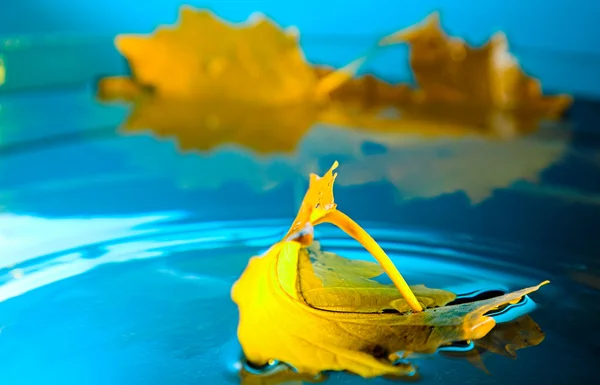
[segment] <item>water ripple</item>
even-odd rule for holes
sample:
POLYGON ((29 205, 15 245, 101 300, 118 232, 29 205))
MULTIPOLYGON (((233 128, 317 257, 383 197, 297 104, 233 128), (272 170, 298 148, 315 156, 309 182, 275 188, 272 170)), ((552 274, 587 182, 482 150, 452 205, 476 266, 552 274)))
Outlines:
MULTIPOLYGON (((3 238, 2 260, 4 268, 0 269, 0 302, 67 278, 88 272, 101 265, 173 256, 184 253, 235 248, 247 251, 248 256, 267 250, 269 246, 280 240, 287 229, 290 219, 210 222, 192 222, 181 213, 167 213, 134 218, 67 219, 13 218, 13 223, 22 223, 27 232, 17 232, 13 226, 11 236, 3 238), (66 237, 48 243, 49 235, 55 236, 56 232, 43 232, 59 226, 66 237), (68 237, 70 228, 75 232, 68 237)), ((475 287, 481 290, 506 290, 527 285, 539 280, 549 278, 547 273, 513 263, 525 251, 512 246, 480 242, 465 237, 390 228, 378 223, 369 223, 364 226, 388 253, 402 272, 411 282, 446 288, 459 293, 471 291, 475 287)), ((333 227, 323 226, 317 229, 316 238, 320 240, 324 249, 355 259, 372 260, 371 256, 362 249, 358 243, 333 227)), ((165 274, 188 280, 211 280, 210 272, 184 271, 172 268, 161 270, 165 274)), ((3 218, 4 229, 9 228, 10 222, 3 218)))

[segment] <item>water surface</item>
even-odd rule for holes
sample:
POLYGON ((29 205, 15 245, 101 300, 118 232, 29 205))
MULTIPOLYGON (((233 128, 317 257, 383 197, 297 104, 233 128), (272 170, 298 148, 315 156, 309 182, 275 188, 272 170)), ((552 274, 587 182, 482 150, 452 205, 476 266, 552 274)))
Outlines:
MULTIPOLYGON (((592 102, 577 101, 564 123, 545 123, 535 132, 498 141, 475 133, 458 136, 423 136, 414 131, 380 132, 358 127, 342 127, 321 123, 310 126, 289 149, 258 152, 234 140, 207 150, 181 149, 181 139, 151 131, 125 132, 117 127, 128 114, 128 106, 97 104, 90 88, 32 92, 2 97, 0 144, 0 382, 10 384, 236 384, 240 353, 236 340, 237 312, 228 292, 251 256, 262 252, 285 233, 303 197, 309 172, 324 173, 335 159, 341 162, 335 193, 339 207, 365 227, 379 241, 409 281, 464 292, 474 289, 515 290, 548 279, 553 282, 531 296, 537 305, 531 315, 547 336, 540 345, 518 351, 517 361, 491 354, 483 357, 490 376, 466 360, 439 356, 415 358, 423 384, 465 384, 592 383, 600 346, 599 317, 600 263, 600 149, 597 135, 598 109, 592 102)), ((336 230, 323 226, 317 234, 324 248, 351 258, 370 259, 359 246, 336 230)), ((350 374, 333 373, 328 380, 330 384, 358 384, 367 382, 350 374)), ((389 379, 376 379, 367 383, 387 383, 389 379)))

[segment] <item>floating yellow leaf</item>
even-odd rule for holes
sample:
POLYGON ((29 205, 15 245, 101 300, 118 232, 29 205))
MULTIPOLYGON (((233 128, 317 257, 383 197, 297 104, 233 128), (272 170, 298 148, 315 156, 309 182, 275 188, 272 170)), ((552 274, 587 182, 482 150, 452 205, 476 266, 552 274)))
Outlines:
MULTIPOLYGON (((471 49, 462 40, 448 38, 441 29, 437 18, 388 38, 387 42, 407 41, 411 45, 416 62, 429 63, 430 72, 415 68, 418 80, 422 79, 421 95, 432 95, 430 99, 421 97, 406 85, 392 85, 369 75, 348 80, 364 57, 337 71, 321 67, 313 68, 303 64, 312 75, 283 64, 289 59, 282 43, 290 33, 281 30, 268 21, 253 21, 241 26, 227 24, 208 12, 183 8, 180 25, 172 29, 161 29, 151 37, 122 36, 116 40, 124 44, 135 78, 106 78, 99 85, 99 95, 103 100, 124 99, 134 101, 133 110, 124 126, 126 132, 150 131, 160 137, 174 137, 180 148, 186 150, 208 151, 227 145, 238 145, 261 154, 290 154, 283 162, 291 169, 311 162, 294 158, 323 147, 322 154, 332 152, 331 145, 338 145, 350 158, 360 160, 352 176, 341 181, 345 185, 384 180, 396 186, 404 198, 428 198, 463 190, 474 204, 481 202, 496 188, 504 188, 519 180, 535 182, 540 172, 564 153, 564 141, 514 140, 509 143, 492 141, 487 139, 513 139, 536 130, 542 118, 560 111, 550 101, 567 100, 561 97, 548 99, 534 93, 508 92, 524 102, 498 103, 489 74, 520 73, 515 61, 503 68, 482 59, 491 55, 492 49, 471 49), (248 77, 247 64, 234 58, 230 70, 239 75, 210 78, 212 73, 192 64, 205 62, 234 51, 242 45, 253 54, 268 52, 276 57, 268 63, 260 58, 253 61, 261 70, 256 78, 248 77), (298 99, 285 89, 280 91, 286 81, 277 82, 268 75, 267 64, 281 69, 280 78, 309 76, 316 96, 330 93, 329 103, 314 103, 315 97, 298 99), (353 130, 333 135, 335 140, 305 140, 308 150, 302 151, 301 142, 317 123, 353 130), (189 82, 180 83, 183 91, 163 92, 161 82, 177 88, 177 81, 168 84, 169 76, 195 76, 204 84, 200 88, 189 82), (364 156, 356 138, 381 144, 386 153, 364 156), (209 35, 215 27, 227 30, 220 45, 202 43, 205 29, 209 35), (479 158, 481 165, 495 163, 499 172, 486 173, 474 166, 479 158), (448 64, 447 60, 463 48, 468 54, 460 63, 448 64), (450 77, 447 70, 462 76, 472 76, 473 86, 450 77), (138 67, 153 74, 148 81, 136 74, 138 67), (256 29, 264 32, 265 40, 257 40, 256 29), (489 70, 470 70, 477 64, 489 70), (169 56, 159 55, 162 50, 173 53, 169 56), (279 94, 283 95, 281 100, 269 99, 279 94), (428 48, 427 39, 437 42, 428 48), (169 64, 168 70, 154 68, 169 64), (209 91, 195 92, 207 85, 209 91), (236 87, 242 93, 228 92, 236 87), (400 160, 406 167, 396 167, 400 160), (401 161, 410 155, 411 162, 401 161)), ((254 185, 265 183, 259 189, 271 188, 286 177, 275 176, 259 179, 244 171, 243 180, 254 185)), ((498 89, 519 89, 514 81, 502 80, 498 89)), ((211 186, 219 185, 220 175, 207 180, 211 186)), ((222 173, 228 180, 235 179, 234 173, 222 173)), ((301 52, 296 41, 290 51, 301 52)), ((198 183, 195 177, 184 184, 198 183)))
MULTIPOLYGON (((377 313, 345 312, 317 309, 308 304, 298 289, 298 256, 301 251, 300 243, 291 241, 278 244, 264 256, 252 258, 245 271, 232 289, 232 297, 239 307, 240 315, 238 337, 248 360, 259 365, 265 364, 270 360, 275 359, 291 364, 300 372, 314 374, 327 370, 348 370, 365 377, 377 376, 387 374, 408 374, 414 370, 408 365, 394 366, 385 358, 398 351, 407 351, 421 353, 433 353, 441 346, 452 342, 482 338, 496 325, 493 318, 485 316, 486 312, 518 299, 540 287, 533 287, 488 300, 458 305, 440 307, 414 313, 377 313)), ((360 289, 351 289, 349 295, 360 293, 360 289)))
POLYGON ((152 36, 121 35, 116 38, 116 47, 127 58, 136 82, 142 85, 152 87, 156 93, 164 97, 243 100, 256 103, 283 104, 315 101, 335 88, 353 74, 363 60, 353 62, 346 68, 325 79, 319 80, 314 71, 306 61, 298 43, 298 35, 295 29, 284 30, 261 14, 256 14, 246 22, 238 25, 225 22, 207 10, 198 10, 185 6, 180 9, 180 23, 173 27, 159 27, 152 36))
MULTIPOLYGON (((134 78, 112 77, 103 79, 99 85, 99 95, 102 100, 122 99, 136 101, 134 115, 126 126, 130 129, 152 129, 161 134, 168 120, 172 120, 167 131, 176 135, 180 125, 185 142, 181 147, 205 150, 241 139, 239 143, 256 149, 258 138, 276 142, 289 131, 288 148, 299 141, 310 125, 320 122, 341 126, 388 132, 413 132, 427 136, 448 136, 481 135, 503 138, 511 138, 537 129, 541 118, 562 111, 568 104, 569 97, 542 97, 538 81, 523 76, 516 62, 507 52, 498 36, 482 49, 471 49, 462 40, 446 37, 435 14, 424 23, 385 38, 384 43, 409 42, 412 50, 411 62, 421 89, 416 93, 405 84, 391 85, 371 75, 351 78, 366 57, 361 57, 340 70, 322 67, 312 67, 304 60, 295 31, 286 31, 259 15, 240 25, 226 23, 208 11, 182 7, 178 26, 158 28, 155 34, 148 36, 124 35, 117 37, 116 44, 129 62, 134 78), (277 126, 278 120, 292 122, 298 118, 299 124, 277 126), (199 131, 198 142, 190 141, 191 130, 199 131), (228 129, 212 129, 225 121, 228 129), (289 109, 289 118, 284 117, 290 104, 301 107, 289 109), (320 103, 324 96, 330 96, 329 103, 320 103), (304 117, 301 110, 311 110, 304 117)), ((264 144, 267 153, 271 147, 278 151, 279 145, 264 144)))
POLYGON ((571 98, 565 95, 551 96, 543 96, 539 81, 523 73, 516 58, 508 52, 507 40, 504 34, 498 32, 486 44, 479 48, 472 48, 461 39, 447 36, 440 24, 439 13, 434 13, 421 23, 391 35, 382 40, 382 44, 408 43, 410 47, 410 64, 419 88, 415 96, 418 103, 463 103, 492 106, 503 109, 516 110, 536 110, 555 116, 563 112, 571 103, 571 98))
MULTIPOLYGON (((373 283, 363 283, 378 272, 370 264, 342 262, 339 257, 312 249, 314 265, 309 261, 313 236, 312 227, 326 220, 338 225, 366 244, 375 240, 364 241, 364 231, 356 224, 348 226, 350 219, 344 216, 340 217, 333 199, 334 165, 322 178, 312 174, 310 185, 297 217, 284 240, 275 244, 262 256, 251 258, 245 270, 232 289, 232 298, 239 308, 238 337, 248 362, 261 366, 273 360, 289 363, 300 373, 316 374, 328 370, 347 370, 365 377, 385 375, 406 375, 415 371, 411 364, 393 365, 390 359, 397 352, 433 353, 441 346, 456 342, 483 338, 495 325, 494 319, 484 314, 518 300, 546 283, 487 300, 451 305, 446 302, 453 297, 441 291, 430 291, 422 287, 427 296, 417 303, 427 302, 432 307, 416 310, 389 312, 379 306, 371 304, 373 283), (305 295, 315 288, 322 289, 329 284, 336 291, 341 310, 331 305, 334 298, 325 296, 325 309, 310 304, 305 295), (342 274, 347 274, 351 282, 344 287, 342 274), (361 304, 365 306, 370 312, 360 311, 361 304)), ((413 291, 400 285, 391 277, 397 288, 396 298, 403 298, 413 307, 410 296, 415 297, 413 291)), ((388 275, 399 274, 393 265, 382 268, 388 275)), ((391 263, 382 251, 375 257, 384 264, 391 263)), ((318 302, 324 298, 318 294, 311 299, 318 302)))
POLYGON ((229 97, 255 101, 284 102, 303 100, 311 97, 317 82, 313 72, 307 65, 298 46, 296 34, 287 34, 271 21, 261 17, 257 17, 240 26, 233 26, 219 19, 209 11, 181 7, 179 26, 173 28, 161 27, 151 37, 130 35, 118 36, 116 40, 117 48, 128 60, 136 80, 141 84, 154 87, 157 93, 165 96, 186 97, 229 97))

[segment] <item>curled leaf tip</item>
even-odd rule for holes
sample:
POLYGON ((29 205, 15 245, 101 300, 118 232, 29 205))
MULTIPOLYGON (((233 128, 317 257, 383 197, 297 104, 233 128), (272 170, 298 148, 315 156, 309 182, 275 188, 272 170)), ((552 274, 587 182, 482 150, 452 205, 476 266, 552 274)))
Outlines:
MULTIPOLYGON (((284 239, 292 239, 300 235, 307 228, 307 224, 315 225, 319 223, 321 219, 331 212, 335 210, 337 206, 334 201, 333 186, 338 173, 332 172, 340 165, 336 160, 329 170, 321 177, 316 174, 310 174, 310 180, 309 187, 304 197, 297 215, 292 225, 284 239)), ((303 239, 310 239, 312 242, 312 237, 303 237, 303 239)))

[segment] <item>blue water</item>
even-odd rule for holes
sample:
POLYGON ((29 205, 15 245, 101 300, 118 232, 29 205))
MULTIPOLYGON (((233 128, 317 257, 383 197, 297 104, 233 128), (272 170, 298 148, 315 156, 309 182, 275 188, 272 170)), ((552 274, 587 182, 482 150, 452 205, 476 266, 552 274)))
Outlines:
MULTIPOLYGON (((600 148, 598 144, 598 105, 578 100, 563 123, 547 123, 535 133, 498 142, 473 134, 461 137, 423 137, 414 132, 385 133, 316 124, 304 134, 293 150, 259 154, 234 142, 206 151, 180 151, 176 137, 161 137, 151 132, 125 133, 117 128, 129 109, 122 105, 107 106, 95 102, 90 87, 3 96, 0 102, 0 294, 0 383, 13 385, 38 384, 239 384, 240 351, 236 341, 237 311, 229 296, 230 287, 243 270, 249 257, 262 252, 285 233, 306 189, 308 172, 323 173, 336 158, 341 164, 335 192, 338 207, 363 225, 390 255, 408 281, 463 292, 475 289, 511 291, 549 279, 553 282, 530 296, 537 305, 531 315, 547 336, 540 345, 520 350, 516 360, 488 354, 483 359, 490 376, 465 360, 438 355, 415 359, 423 384, 466 384, 593 383, 600 350, 600 236, 600 148)), ((326 249, 353 258, 370 259, 359 246, 332 228, 322 226, 317 235, 326 249)), ((327 384, 358 384, 367 382, 351 374, 333 373, 327 384)), ((368 380, 369 384, 385 384, 389 379, 368 380)))

